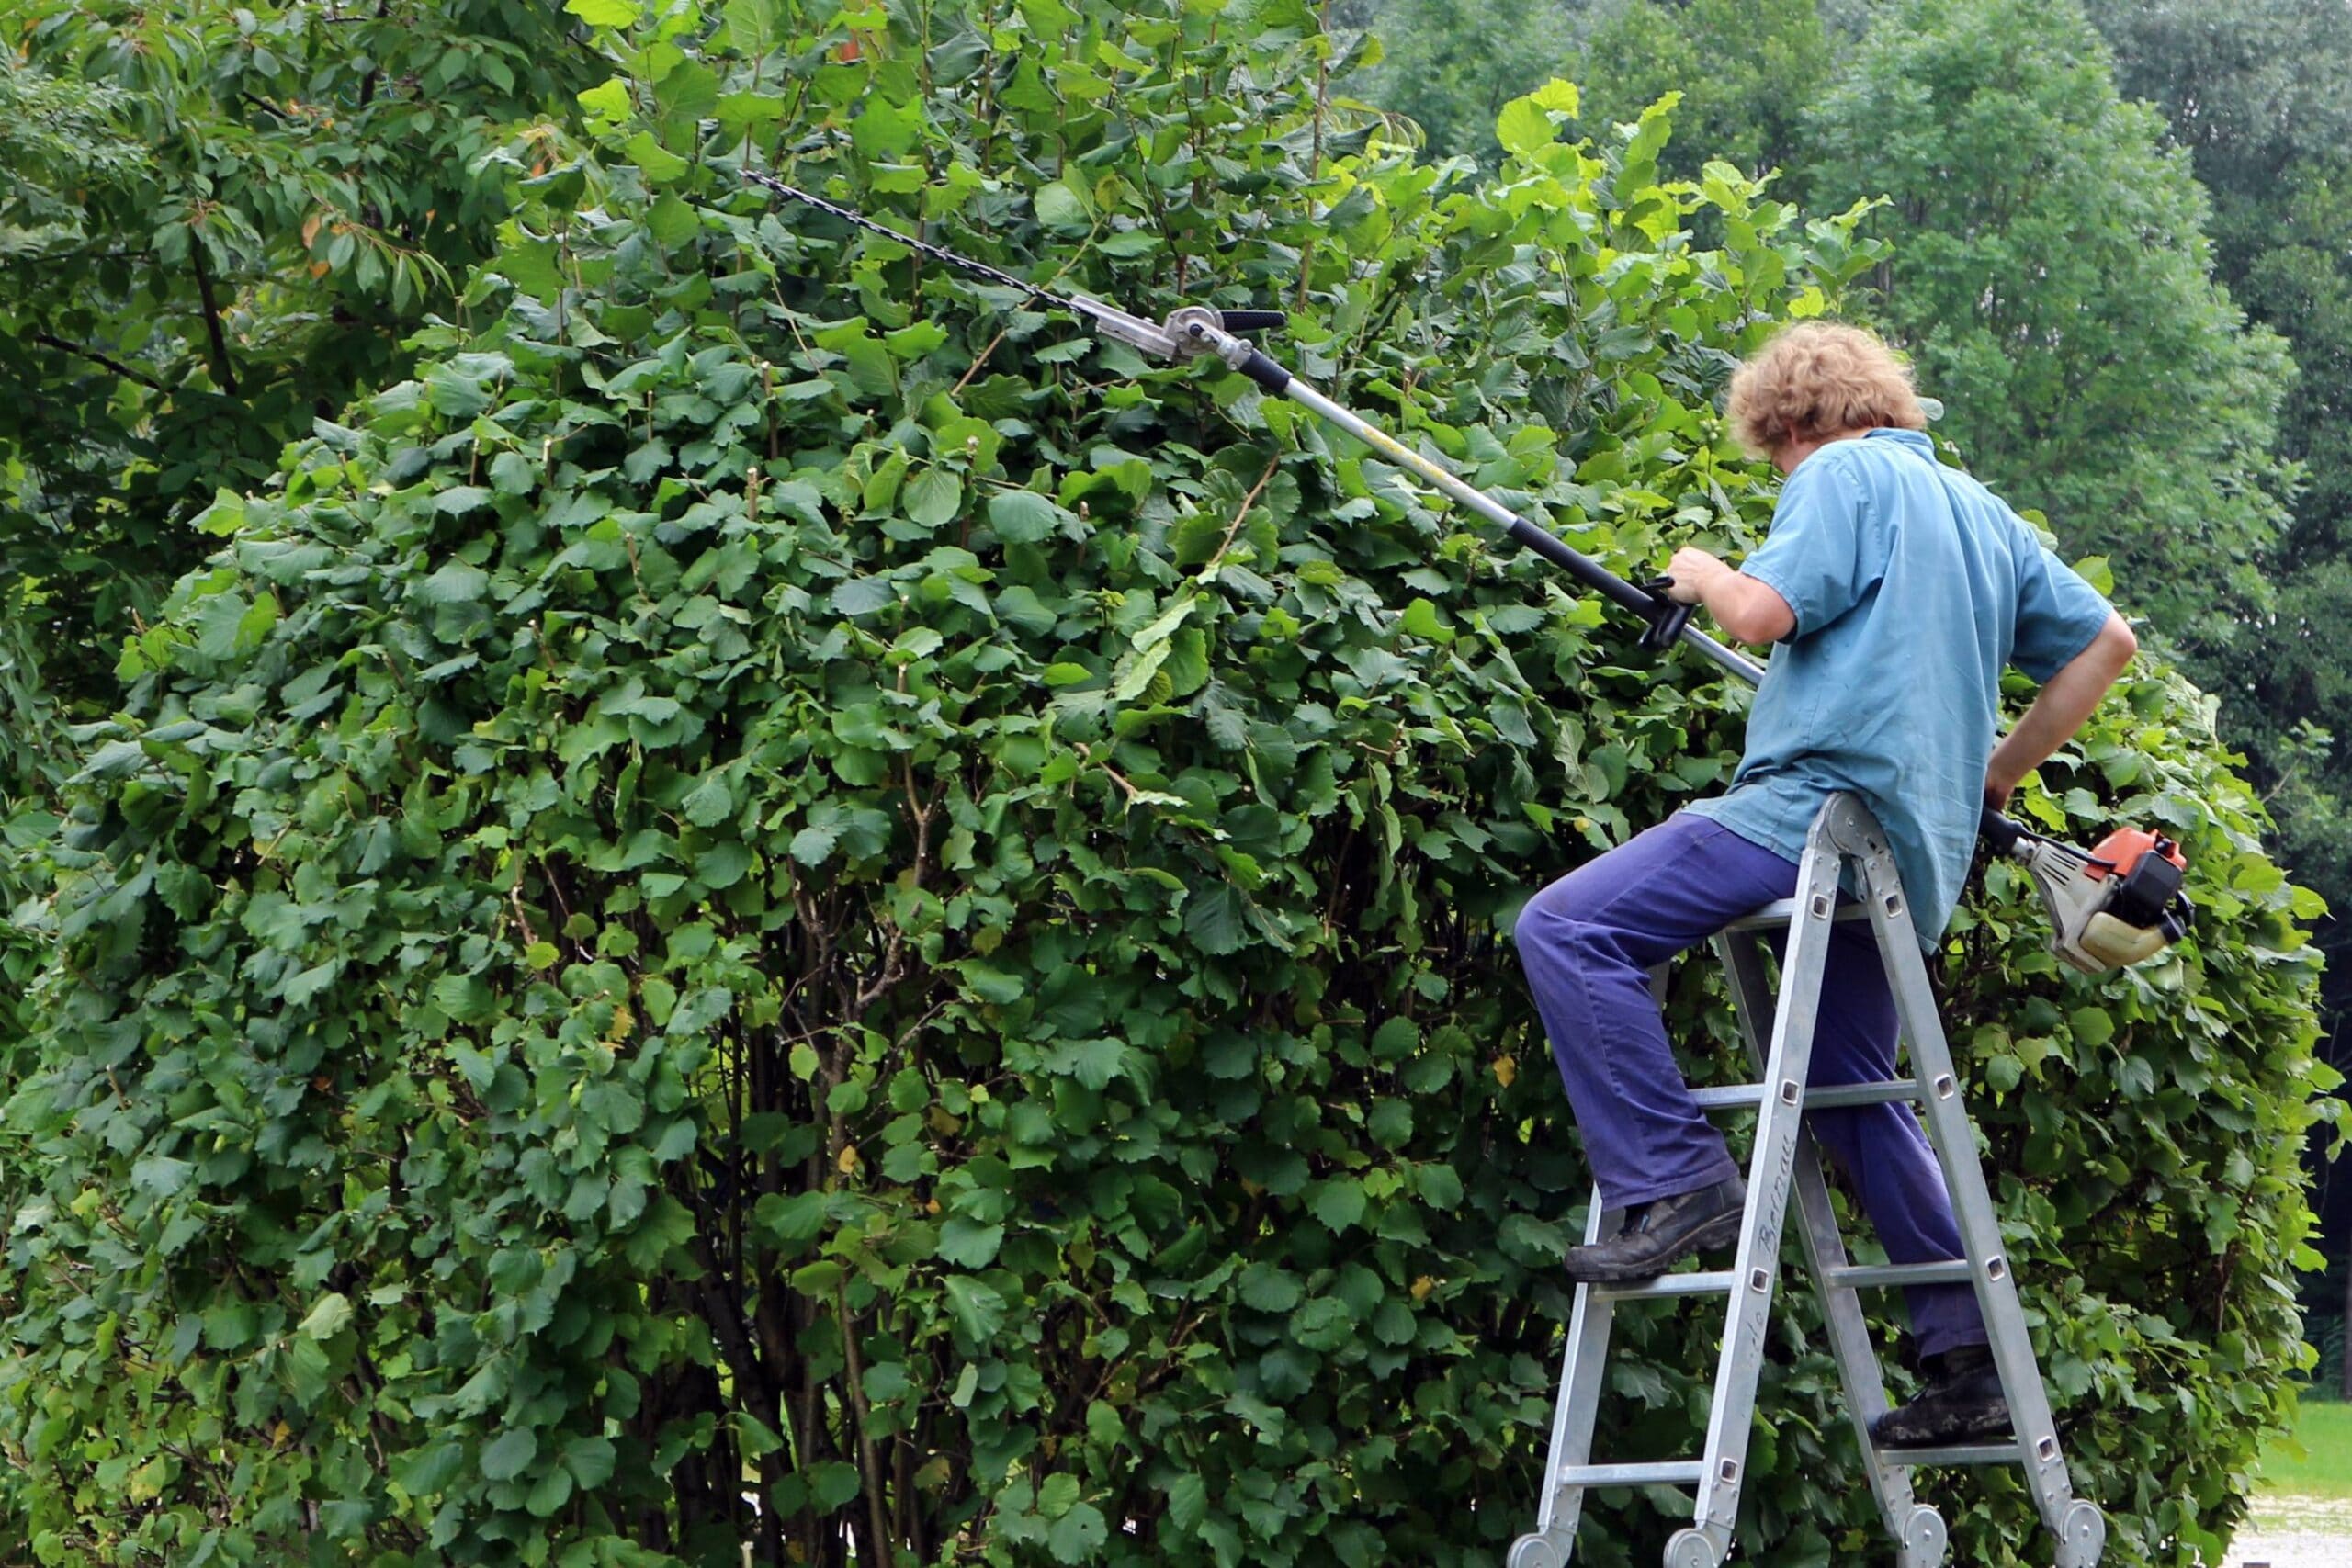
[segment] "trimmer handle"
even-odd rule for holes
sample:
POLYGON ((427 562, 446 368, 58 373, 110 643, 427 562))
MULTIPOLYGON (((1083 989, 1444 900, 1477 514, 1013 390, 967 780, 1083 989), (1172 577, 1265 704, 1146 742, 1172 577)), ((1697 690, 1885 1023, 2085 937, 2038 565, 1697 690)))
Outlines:
POLYGON ((2007 818, 1988 803, 1982 808, 1979 834, 1996 856, 2005 857, 2010 854, 2020 839, 2028 836, 2028 830, 2020 824, 2007 818))
POLYGON ((1679 603, 1669 598, 1666 592, 1675 581, 1669 574, 1645 580, 1640 586, 1653 596, 1655 603, 1648 612, 1649 625, 1638 640, 1637 646, 1646 651, 1661 651, 1670 647, 1679 639, 1696 610, 1696 604, 1679 603))
POLYGON ((1286 325, 1286 313, 1279 310, 1233 310, 1220 311, 1221 325, 1228 333, 1244 333, 1279 330, 1286 325))

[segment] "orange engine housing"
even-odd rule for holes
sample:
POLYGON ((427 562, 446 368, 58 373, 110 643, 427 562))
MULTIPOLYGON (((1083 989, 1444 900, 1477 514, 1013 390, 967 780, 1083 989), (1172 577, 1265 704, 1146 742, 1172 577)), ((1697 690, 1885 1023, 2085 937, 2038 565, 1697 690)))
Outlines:
POLYGON ((2185 858, 2175 841, 2148 829, 2127 828, 2113 831, 2093 850, 2084 874, 2097 880, 2112 874, 2128 875, 2144 855, 2154 853, 2178 868, 2186 869, 2185 858))

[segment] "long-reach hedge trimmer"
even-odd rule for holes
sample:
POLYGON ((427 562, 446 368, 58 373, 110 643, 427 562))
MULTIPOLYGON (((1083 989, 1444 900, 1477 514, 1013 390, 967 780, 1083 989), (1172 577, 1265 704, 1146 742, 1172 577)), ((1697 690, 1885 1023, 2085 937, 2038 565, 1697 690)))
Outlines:
MULTIPOLYGON (((1242 334, 1283 327, 1284 312, 1185 306, 1158 323, 1085 296, 1056 294, 992 266, 889 228, 849 209, 757 172, 743 170, 741 178, 966 272, 1081 318, 1103 335, 1162 360, 1213 356, 1253 381, 1267 395, 1286 397, 1406 468, 1502 530, 1507 537, 1560 567, 1577 582, 1645 621, 1639 647, 1656 652, 1680 642, 1750 684, 1761 682, 1763 667, 1690 625, 1695 607, 1668 598, 1669 577, 1632 583, 1297 378, 1242 334)), ((2139 962, 2185 935, 2191 908, 2180 890, 2186 863, 2173 840, 2136 828, 2118 830, 2089 852, 2040 835, 1987 807, 1979 830, 1993 852, 2023 863, 2052 920, 2052 948, 2064 962, 2090 975, 2139 962)))

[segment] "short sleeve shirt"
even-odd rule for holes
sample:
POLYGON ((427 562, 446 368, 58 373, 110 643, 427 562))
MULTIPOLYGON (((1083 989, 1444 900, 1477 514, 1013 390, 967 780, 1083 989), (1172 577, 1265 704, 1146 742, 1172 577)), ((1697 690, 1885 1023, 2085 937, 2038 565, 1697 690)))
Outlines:
POLYGON ((2086 648, 2111 614, 2108 601, 2041 544, 2032 529, 1984 485, 1940 463, 1924 433, 1881 428, 1817 448, 1786 479, 1766 540, 1740 569, 1781 593, 1796 622, 1771 657, 1750 713, 1745 754, 1728 794, 1689 808, 1792 861, 1800 858, 1814 818, 1831 793, 1856 794, 1887 831, 1923 944, 1939 938, 1961 895, 1975 840, 1986 770, 1998 727, 1999 674, 2007 664, 2045 681, 2086 648))

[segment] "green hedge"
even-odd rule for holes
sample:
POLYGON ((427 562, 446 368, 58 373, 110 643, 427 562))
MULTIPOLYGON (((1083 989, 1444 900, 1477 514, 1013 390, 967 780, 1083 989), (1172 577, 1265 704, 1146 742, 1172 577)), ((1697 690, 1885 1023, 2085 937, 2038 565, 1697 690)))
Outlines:
MULTIPOLYGON (((127 710, 93 734, 18 934, 47 947, 7 1107, 8 1359, 0 1368, 0 1510, 37 1562, 734 1562, 1317 1564, 1491 1562, 1530 1519, 1585 1176, 1505 932, 1534 886, 1729 776, 1746 694, 1679 653, 1659 665, 1536 562, 1510 558, 1397 471, 1214 367, 1162 367, 883 243, 736 187, 741 153, 1038 278, 1134 305, 1291 305, 1290 361, 1611 560, 1657 562, 1680 539, 1752 545, 1773 491, 1710 412, 1728 366, 1783 316, 1820 311, 1872 256, 1843 219, 1808 220, 1719 164, 1699 188, 1655 182, 1663 111, 1592 146, 1557 141, 1564 84, 1504 110, 1502 175, 1417 165, 1375 114, 1331 89, 1332 47, 1300 1, 875 7, 808 23, 738 0, 712 35, 625 0, 573 0, 616 62, 588 148, 540 135, 513 150, 524 208, 419 369, 289 454, 279 488, 212 509, 220 551, 124 649, 127 710)), ((2110 1562, 2186 1561, 2234 1522, 2258 1437, 2283 1421, 2307 1213, 2295 1159, 2313 1093, 2310 897, 2283 884, 2198 693, 2147 667, 2022 801, 2053 828, 2158 819, 2189 847, 2200 931, 2160 965, 2092 985, 2059 972, 2017 878, 1997 872, 1950 944, 1949 1001, 2082 1488, 2115 1515, 2110 1562)), ((1775 1332, 1743 1529, 1753 1561, 1821 1563, 1876 1550, 1828 1367, 1801 1296, 1775 1332)), ((1687 1449, 1703 1410, 1713 1318, 1697 1311, 1633 1324, 1602 1440, 1630 1455, 1687 1449)), ((2038 1561, 2019 1486, 1997 1474, 1945 1491, 1960 1562, 2038 1561)), ((1607 1499, 1585 1561, 1649 1561, 1667 1526, 1650 1498, 1607 1499)), ((1695 966, 1676 989, 1676 1024, 1730 1070, 1725 1004, 1695 966)))

